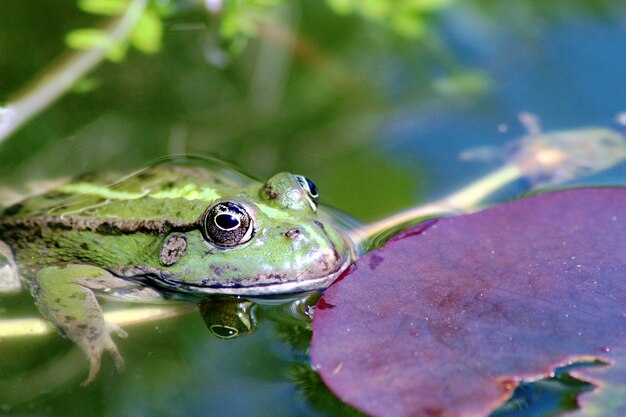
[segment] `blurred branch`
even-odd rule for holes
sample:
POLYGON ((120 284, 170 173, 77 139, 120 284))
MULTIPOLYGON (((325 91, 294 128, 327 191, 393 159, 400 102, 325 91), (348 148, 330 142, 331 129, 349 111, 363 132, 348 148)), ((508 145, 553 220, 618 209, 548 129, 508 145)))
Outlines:
POLYGON ((0 144, 29 120, 45 109, 69 90, 78 81, 102 62, 106 57, 111 48, 127 39, 147 7, 147 0, 133 0, 129 5, 124 14, 110 21, 103 29, 109 41, 106 45, 97 45, 85 50, 65 53, 52 63, 36 78, 12 96, 6 105, 0 108, 0 144))
POLYGON ((312 40, 304 36, 293 31, 292 29, 278 21, 272 22, 259 22, 258 33, 259 38, 275 45, 288 51, 300 62, 316 70, 320 75, 334 84, 341 92, 355 92, 363 90, 366 86, 364 82, 359 82, 354 73, 350 71, 332 58, 312 40))

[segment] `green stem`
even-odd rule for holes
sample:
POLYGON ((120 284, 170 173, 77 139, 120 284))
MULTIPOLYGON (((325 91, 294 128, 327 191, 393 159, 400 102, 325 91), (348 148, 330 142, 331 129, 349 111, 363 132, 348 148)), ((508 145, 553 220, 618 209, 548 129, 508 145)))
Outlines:
MULTIPOLYGON (((67 52, 63 54, 48 66, 41 74, 20 90, 10 97, 7 104, 0 109, 0 144, 24 124, 49 106, 67 92, 74 84, 100 64, 105 58, 111 46, 95 46, 87 50, 67 52)), ((128 37, 142 15, 147 5, 147 0, 133 0, 124 14, 108 23, 104 28, 110 40, 110 45, 117 45, 128 37)))
POLYGON ((467 213, 478 209, 483 201, 490 195, 522 177, 523 173, 517 165, 508 164, 448 196, 440 200, 403 211, 374 223, 368 224, 358 229, 349 232, 350 238, 359 246, 366 245, 369 240, 386 231, 405 225, 433 217, 439 217, 443 215, 467 213))
POLYGON ((510 158, 507 164, 482 178, 443 199, 398 213, 375 223, 369 224, 348 232, 349 237, 357 247, 366 251, 373 240, 382 233, 422 221, 428 218, 472 212, 481 208, 489 196, 521 178, 528 178, 532 189, 537 186, 556 186, 583 176, 610 168, 626 160, 626 141, 622 134, 610 129, 592 127, 563 131, 544 133, 539 132, 538 121, 523 113, 525 123, 531 127, 528 135, 517 141, 518 149, 510 158))

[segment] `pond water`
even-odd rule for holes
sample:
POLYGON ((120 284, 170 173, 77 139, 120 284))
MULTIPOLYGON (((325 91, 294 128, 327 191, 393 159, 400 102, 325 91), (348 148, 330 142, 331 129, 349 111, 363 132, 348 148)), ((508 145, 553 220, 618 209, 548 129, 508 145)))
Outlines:
MULTIPOLYGON (((69 93, 0 145, 0 194, 24 184, 97 170, 123 170, 146 166, 166 154, 211 155, 230 162, 262 181, 279 171, 297 172, 315 180, 323 202, 363 221, 373 221, 418 204, 435 200, 496 169, 507 154, 498 150, 527 132, 518 117, 523 112, 535 113, 544 131, 573 130, 593 126, 626 132, 623 123, 626 110, 626 7, 622 1, 585 0, 549 4, 539 1, 495 2, 474 0, 454 3, 424 17, 425 35, 415 38, 404 36, 382 21, 352 14, 335 14, 325 3, 300 1, 278 8, 270 25, 242 49, 218 38, 216 21, 192 1, 156 2, 150 6, 166 14, 162 48, 151 56, 132 50, 120 63, 105 63, 69 93), (286 36, 292 42, 285 44, 276 33, 286 36)), ((306 416, 359 415, 331 395, 308 365, 309 322, 304 303, 296 306, 264 305, 252 310, 258 328, 246 336, 225 340, 213 336, 198 309, 172 318, 126 327, 130 337, 117 342, 126 362, 126 372, 117 374, 108 358, 97 380, 86 389, 79 386, 87 371, 87 362, 77 348, 56 334, 0 339, 0 415, 123 415, 144 416, 211 415, 306 416)), ((6 100, 65 50, 64 37, 73 29, 97 26, 100 17, 81 12, 73 1, 26 3, 16 0, 3 0, 0 10, 0 99, 6 100)), ((551 415, 588 386, 566 380, 520 390, 515 412, 503 409, 500 416, 551 415)), ((0 317, 39 317, 29 294, 0 297, 0 317)), ((626 185, 625 164, 562 185, 626 185)), ((494 203, 519 196, 534 184, 522 179, 491 198, 494 203)))

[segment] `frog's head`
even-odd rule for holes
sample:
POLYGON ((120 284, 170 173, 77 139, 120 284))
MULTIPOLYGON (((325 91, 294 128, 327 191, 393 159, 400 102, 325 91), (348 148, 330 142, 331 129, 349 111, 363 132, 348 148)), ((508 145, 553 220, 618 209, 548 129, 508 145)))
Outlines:
POLYGON ((252 187, 225 195, 210 204, 198 220, 198 228, 187 232, 175 232, 166 237, 160 251, 160 269, 163 281, 167 284, 189 291, 196 292, 256 296, 301 292, 325 288, 345 269, 350 260, 350 249, 340 234, 332 225, 323 223, 317 214, 318 192, 313 182, 301 176, 281 172, 259 187, 252 187))

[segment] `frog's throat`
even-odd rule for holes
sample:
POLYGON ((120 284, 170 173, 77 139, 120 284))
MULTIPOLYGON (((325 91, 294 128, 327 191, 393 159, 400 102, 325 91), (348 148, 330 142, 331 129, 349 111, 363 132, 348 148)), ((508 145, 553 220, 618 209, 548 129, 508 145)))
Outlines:
POLYGON ((133 271, 125 271, 128 278, 129 272, 136 277, 141 277, 141 280, 174 292, 197 294, 235 295, 248 296, 263 296, 300 293, 325 289, 344 272, 352 261, 348 256, 341 265, 332 273, 322 276, 282 282, 277 280, 272 282, 256 283, 254 279, 234 280, 212 283, 196 284, 176 281, 159 270, 153 270, 148 267, 139 267, 133 271), (251 282, 248 284, 240 282, 251 282))

